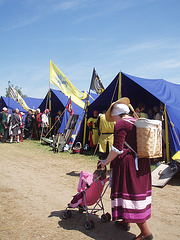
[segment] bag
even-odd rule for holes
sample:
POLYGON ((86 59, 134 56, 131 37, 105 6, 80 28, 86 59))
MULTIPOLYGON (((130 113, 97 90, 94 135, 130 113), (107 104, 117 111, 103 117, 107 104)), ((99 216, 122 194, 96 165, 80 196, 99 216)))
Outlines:
POLYGON ((73 148, 73 153, 76 153, 74 154, 78 153, 82 154, 83 153, 83 149, 82 146, 80 142, 77 142, 73 148))
POLYGON ((140 118, 136 120, 135 124, 136 128, 137 142, 137 154, 138 158, 155 158, 162 157, 162 121, 158 120, 152 120, 144 118, 140 118))

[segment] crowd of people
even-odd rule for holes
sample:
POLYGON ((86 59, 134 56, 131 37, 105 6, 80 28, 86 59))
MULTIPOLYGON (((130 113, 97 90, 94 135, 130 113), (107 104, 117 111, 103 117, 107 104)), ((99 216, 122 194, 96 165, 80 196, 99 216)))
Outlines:
MULTIPOLYGON (((32 138, 36 139, 40 139, 43 137, 48 137, 50 130, 53 135, 57 135, 59 132, 63 116, 61 109, 57 112, 57 116, 55 118, 55 123, 51 130, 49 127, 49 116, 50 112, 47 108, 42 114, 39 108, 35 111, 30 109, 25 117, 23 112, 19 112, 19 109, 13 109, 11 115, 8 108, 4 107, 0 113, 0 142, 8 142, 12 143, 15 139, 18 143, 26 139, 31 140, 32 138)), ((107 110, 102 110, 101 112, 95 111, 93 112, 93 116, 87 120, 87 125, 89 130, 88 143, 89 147, 94 155, 98 150, 99 156, 102 159, 106 158, 113 143, 113 133, 115 122, 107 122, 105 116, 107 110)), ((137 108, 135 110, 136 114, 132 113, 133 117, 138 118, 136 117, 158 120, 162 121, 162 136, 163 150, 165 147, 165 137, 164 114, 164 107, 162 103, 160 106, 155 106, 147 110, 144 103, 139 103, 137 108)), ((162 154, 165 155, 165 150, 162 154)))
POLYGON ((5 107, 4 106, 1 113, 0 111, 0 142, 2 143, 7 142, 11 143, 15 140, 17 143, 22 142, 24 138, 25 139, 31 140, 33 138, 39 139, 47 135, 49 127, 49 109, 46 109, 42 114, 39 108, 35 111, 31 109, 29 109, 27 114, 25 117, 23 112, 19 112, 19 109, 12 109, 12 113, 10 115, 9 110, 9 109, 5 107), (24 115, 25 119, 22 119, 24 115))

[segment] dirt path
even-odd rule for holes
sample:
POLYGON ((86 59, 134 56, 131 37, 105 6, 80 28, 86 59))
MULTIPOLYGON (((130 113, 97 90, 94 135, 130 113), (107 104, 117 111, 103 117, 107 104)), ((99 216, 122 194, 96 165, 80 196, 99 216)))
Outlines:
MULTIPOLYGON (((82 169, 93 173, 96 162, 82 155, 75 155, 67 153, 62 153, 54 154, 49 147, 44 146, 40 146, 36 143, 26 141, 19 144, 1 144, 0 147, 0 226, 0 239, 5 240, 31 240, 48 239, 52 240, 61 239, 95 239, 100 240, 119 239, 126 240, 130 239, 140 232, 135 224, 133 224, 129 233, 126 233, 116 228, 112 222, 104 223, 100 221, 101 211, 94 216, 95 228, 89 231, 85 230, 83 224, 86 219, 84 214, 74 211, 71 219, 66 220, 62 220, 58 217, 61 211, 64 210, 67 204, 72 198, 76 191, 79 179, 79 174, 82 169)), ((180 180, 177 175, 163 188, 153 188, 152 217, 148 222, 151 229, 156 240, 180 240, 180 190, 179 192, 180 180)), ((109 196, 110 190, 108 189, 103 199, 106 211, 111 213, 109 196)))

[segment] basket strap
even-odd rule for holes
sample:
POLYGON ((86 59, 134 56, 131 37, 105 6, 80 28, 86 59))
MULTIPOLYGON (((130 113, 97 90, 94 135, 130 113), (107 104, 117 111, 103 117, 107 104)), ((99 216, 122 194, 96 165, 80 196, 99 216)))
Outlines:
MULTIPOLYGON (((125 141, 124 143, 131 151, 135 153, 135 164, 136 170, 139 170, 138 165, 138 159, 136 151, 125 141)), ((123 119, 126 121, 134 125, 136 125, 134 123, 127 119, 123 119)))
POLYGON ((126 121, 134 125, 136 125, 134 123, 127 119, 123 119, 126 121))
POLYGON ((139 170, 138 165, 138 159, 136 151, 125 141, 124 143, 131 151, 135 153, 135 164, 136 170, 139 170))
POLYGON ((158 129, 156 128, 152 129, 155 130, 155 138, 153 151, 152 158, 154 156, 156 149, 157 141, 157 137, 158 129))

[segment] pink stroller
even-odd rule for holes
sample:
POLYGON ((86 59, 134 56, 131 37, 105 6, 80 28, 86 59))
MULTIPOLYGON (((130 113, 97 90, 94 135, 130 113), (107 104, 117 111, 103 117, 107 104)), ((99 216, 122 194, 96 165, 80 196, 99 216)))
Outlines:
POLYGON ((78 187, 78 193, 74 196, 72 200, 68 205, 68 206, 65 211, 63 211, 60 217, 63 219, 71 218, 72 215, 71 208, 78 208, 80 213, 86 212, 86 220, 84 224, 85 229, 88 230, 92 229, 95 225, 93 220, 89 217, 93 214, 94 214, 99 211, 103 211, 103 213, 101 216, 101 221, 104 222, 110 221, 111 217, 110 213, 105 213, 103 204, 102 199, 107 189, 108 185, 107 185, 104 190, 104 187, 109 178, 103 179, 105 180, 100 180, 102 176, 101 175, 97 177, 97 178, 93 180, 93 174, 89 173, 85 171, 81 171, 80 176, 78 187), (90 209, 89 206, 93 206, 90 209))

